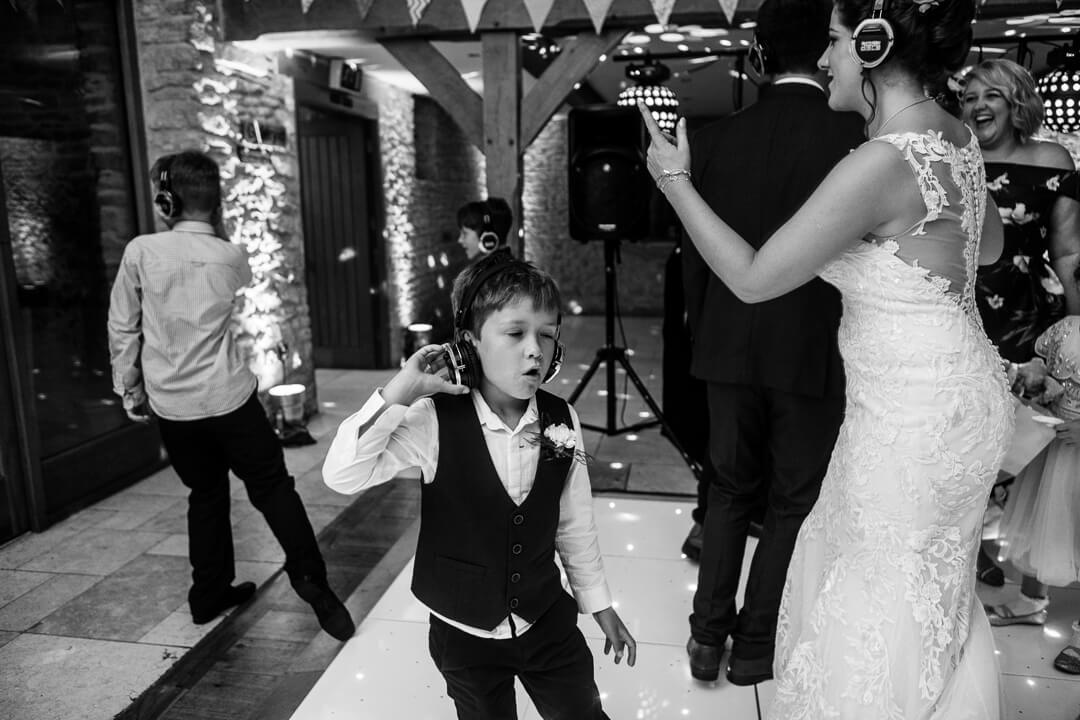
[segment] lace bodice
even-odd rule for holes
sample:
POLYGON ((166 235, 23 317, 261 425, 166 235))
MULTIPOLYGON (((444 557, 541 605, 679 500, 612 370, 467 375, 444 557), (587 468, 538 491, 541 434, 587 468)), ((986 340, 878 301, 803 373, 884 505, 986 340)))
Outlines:
POLYGON ((906 232, 887 238, 870 238, 828 264, 819 275, 841 291, 844 307, 838 339, 847 378, 845 418, 818 501, 802 527, 789 572, 778 623, 776 664, 777 696, 770 717, 802 718, 995 720, 997 680, 989 628, 974 594, 974 561, 987 494, 995 478, 1011 428, 1012 407, 1000 359, 984 333, 974 301, 974 283, 985 204, 985 178, 977 144, 957 148, 935 133, 885 136, 911 167, 928 212, 906 232), (972 633, 986 626, 974 650, 972 633))

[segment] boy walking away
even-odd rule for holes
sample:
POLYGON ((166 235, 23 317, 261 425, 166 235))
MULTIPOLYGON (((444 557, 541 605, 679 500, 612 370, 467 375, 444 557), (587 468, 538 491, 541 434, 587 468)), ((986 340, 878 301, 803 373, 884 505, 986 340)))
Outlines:
POLYGON ((515 718, 514 677, 518 677, 543 718, 605 719, 594 678, 592 657, 575 621, 577 612, 592 613, 606 636, 605 655, 614 649, 617 664, 625 654, 631 667, 636 659, 636 643, 613 608, 604 573, 592 511, 590 486, 578 416, 564 400, 539 389, 561 363, 559 292, 549 275, 506 253, 495 253, 466 268, 456 279, 452 296, 459 342, 453 345, 455 367, 447 368, 443 346, 428 344, 410 357, 404 368, 339 428, 322 470, 328 487, 350 494, 392 479, 405 469, 419 467, 423 477, 420 531, 412 584, 414 595, 431 610, 429 648, 461 719, 515 718), (554 553, 558 552, 574 597, 563 589, 554 553), (473 388, 448 380, 453 375, 473 388))
POLYGON ((347 640, 356 629, 346 609, 327 584, 326 568, 310 523, 285 464, 283 452, 256 394, 257 382, 242 359, 229 328, 236 293, 251 281, 252 275, 243 249, 218 237, 213 227, 221 220, 220 170, 212 158, 195 150, 161 157, 150 172, 156 187, 155 205, 170 231, 137 237, 127 245, 112 291, 108 324, 114 388, 131 420, 148 423, 152 413, 158 417, 161 436, 177 475, 190 490, 188 510, 189 555, 193 582, 187 598, 194 623, 203 624, 252 597, 256 585, 247 581, 236 585, 230 515, 229 470, 244 482, 251 503, 262 513, 286 554, 285 570, 295 591, 314 608, 322 628, 338 640, 347 640))

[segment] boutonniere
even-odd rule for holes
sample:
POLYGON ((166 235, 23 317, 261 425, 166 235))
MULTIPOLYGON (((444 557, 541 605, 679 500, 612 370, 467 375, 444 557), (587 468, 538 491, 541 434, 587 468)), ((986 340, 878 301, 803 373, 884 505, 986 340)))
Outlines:
POLYGON ((542 434, 534 434, 530 440, 532 444, 539 445, 541 453, 540 460, 556 460, 568 457, 577 462, 587 464, 591 458, 586 452, 577 447, 577 436, 573 429, 562 423, 555 424, 545 424, 542 434))

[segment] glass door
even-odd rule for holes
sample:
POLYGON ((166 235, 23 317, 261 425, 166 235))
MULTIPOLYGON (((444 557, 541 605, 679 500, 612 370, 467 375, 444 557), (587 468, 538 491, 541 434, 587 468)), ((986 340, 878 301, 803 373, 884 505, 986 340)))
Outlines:
POLYGON ((146 473, 147 468, 161 464, 160 444, 153 430, 130 424, 111 388, 106 326, 109 291, 126 242, 139 230, 121 43, 123 39, 117 3, 112 0, 81 0, 77 2, 0 3, 0 147, 0 176, 4 181, 10 261, 14 268, 16 290, 6 310, 20 329, 28 376, 19 378, 33 406, 28 410, 44 494, 44 507, 37 510, 37 520, 47 522, 146 473))

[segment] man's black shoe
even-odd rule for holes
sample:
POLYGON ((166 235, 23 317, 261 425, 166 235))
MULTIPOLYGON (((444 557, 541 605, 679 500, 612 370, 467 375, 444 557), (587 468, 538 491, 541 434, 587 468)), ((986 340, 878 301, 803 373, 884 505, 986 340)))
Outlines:
POLYGON ((330 588, 325 580, 320 582, 305 577, 301 582, 294 586, 298 595, 312 606, 323 630, 336 639, 343 642, 349 640, 355 632, 356 628, 346 608, 330 588))
POLYGON ((716 646, 699 643, 692 636, 687 642, 687 650, 689 658, 691 673, 695 679, 708 682, 715 681, 719 675, 720 658, 723 652, 723 645, 716 646))
POLYGON ((772 669, 773 659, 771 655, 764 656, 760 658, 750 659, 739 658, 733 654, 729 659, 729 663, 726 670, 726 677, 731 684, 741 686, 754 685, 772 679, 773 675, 772 669))
POLYGON ((703 528, 702 524, 695 522, 689 532, 681 547, 681 552, 691 561, 695 562, 699 561, 702 549, 703 533, 703 528))
POLYGON ((247 602, 254 594, 257 586, 252 582, 244 582, 234 586, 231 586, 213 603, 204 608, 191 608, 193 622, 197 625, 207 624, 229 609, 247 602))

